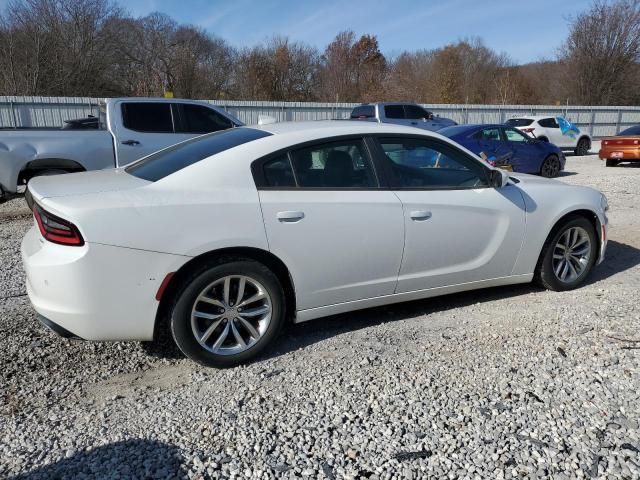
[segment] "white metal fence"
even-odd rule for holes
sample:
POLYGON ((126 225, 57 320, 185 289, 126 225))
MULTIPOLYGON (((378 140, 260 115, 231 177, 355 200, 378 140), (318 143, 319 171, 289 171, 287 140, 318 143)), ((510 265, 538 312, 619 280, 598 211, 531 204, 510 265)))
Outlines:
MULTIPOLYGON (((435 105, 425 104, 424 106, 438 115, 450 118, 459 123, 501 123, 514 116, 521 115, 562 115, 596 138, 615 134, 629 126, 640 124, 640 107, 563 106, 517 105, 435 105)), ((60 127, 65 120, 98 114, 101 99, 85 97, 18 97, 0 96, 0 128, 27 128, 60 127)), ((259 114, 273 116, 278 121, 296 121, 347 118, 352 108, 358 104, 345 103, 288 102, 210 100, 209 103, 220 106, 247 124, 257 124, 259 114)))

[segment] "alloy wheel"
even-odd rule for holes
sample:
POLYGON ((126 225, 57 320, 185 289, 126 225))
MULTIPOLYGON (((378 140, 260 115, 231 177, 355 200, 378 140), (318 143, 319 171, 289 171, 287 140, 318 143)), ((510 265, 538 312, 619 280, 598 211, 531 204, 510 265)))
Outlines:
POLYGON ((560 163, 558 159, 554 156, 549 156, 544 162, 542 166, 541 171, 542 176, 549 178, 552 178, 557 176, 560 170, 560 163))
POLYGON ((592 249, 591 246, 591 240, 587 232, 584 228, 576 226, 568 229, 562 233, 553 249, 552 265, 554 273, 557 279, 564 283, 571 283, 580 277, 588 267, 592 249))
POLYGON ((218 279, 204 288, 196 298, 191 311, 191 330, 198 343, 206 350, 217 355, 234 355, 245 351, 253 346, 266 332, 271 321, 272 311, 272 301, 266 289, 260 282, 246 275, 229 275, 218 279))

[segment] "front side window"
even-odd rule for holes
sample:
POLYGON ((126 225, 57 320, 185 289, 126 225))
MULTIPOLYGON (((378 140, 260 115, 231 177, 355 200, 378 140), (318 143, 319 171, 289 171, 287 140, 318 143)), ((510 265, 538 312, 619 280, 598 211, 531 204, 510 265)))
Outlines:
POLYGON ((531 138, 526 136, 518 130, 511 128, 506 128, 504 129, 506 139, 511 142, 526 143, 531 138))
POLYGON ((307 188, 348 188, 377 188, 377 182, 363 143, 362 139, 355 139, 328 143, 294 150, 291 153, 291 159, 298 187, 307 188))
POLYGON ((384 108, 386 118, 393 119, 404 119, 405 117, 404 109, 402 105, 385 105, 384 108))
POLYGON ((184 104, 180 106, 182 114, 181 117, 182 121, 180 127, 176 130, 182 133, 186 133, 203 134, 227 129, 233 127, 233 123, 227 118, 210 108, 200 105, 184 104))
POLYGON ((412 105, 405 105, 406 118, 411 119, 425 119, 429 118, 429 113, 422 108, 418 106, 412 105))
POLYGON ((454 147, 427 139, 407 138, 379 138, 379 143, 391 167, 395 181, 396 187, 411 189, 442 189, 479 188, 488 186, 486 171, 482 165, 454 147))
POLYGON ((147 133, 174 133, 171 105, 169 103, 149 102, 127 102, 122 104, 121 108, 124 127, 131 130, 147 133))

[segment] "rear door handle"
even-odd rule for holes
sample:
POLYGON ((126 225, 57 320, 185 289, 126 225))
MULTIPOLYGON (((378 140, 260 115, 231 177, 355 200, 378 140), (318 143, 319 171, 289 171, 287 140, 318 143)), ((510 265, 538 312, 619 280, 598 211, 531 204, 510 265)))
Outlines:
POLYGON ((304 213, 300 211, 283 211, 277 213, 277 218, 280 222, 289 223, 294 223, 299 221, 304 218, 304 213))
POLYGON ((130 139, 131 140, 126 140, 121 142, 122 144, 130 146, 139 145, 140 143, 140 142, 136 140, 130 139))
POLYGON ((424 221, 429 219, 432 217, 432 213, 428 211, 424 211, 420 210, 418 211, 411 211, 410 214, 410 218, 415 221, 424 221))

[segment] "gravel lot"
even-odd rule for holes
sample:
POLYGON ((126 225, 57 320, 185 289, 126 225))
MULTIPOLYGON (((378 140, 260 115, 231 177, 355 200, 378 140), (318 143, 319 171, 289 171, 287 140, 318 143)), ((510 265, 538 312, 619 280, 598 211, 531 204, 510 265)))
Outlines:
POLYGON ((33 222, 21 198, 0 206, 0 478, 382 478, 640 478, 640 294, 640 168, 605 168, 595 156, 569 158, 563 182, 595 186, 609 196, 611 228, 608 257, 581 290, 565 293, 546 292, 530 286, 492 289, 342 315, 288 328, 270 355, 248 366, 221 371, 204 369, 169 352, 159 355, 140 343, 92 343, 60 339, 39 325, 26 297, 19 252, 20 238, 33 222))

